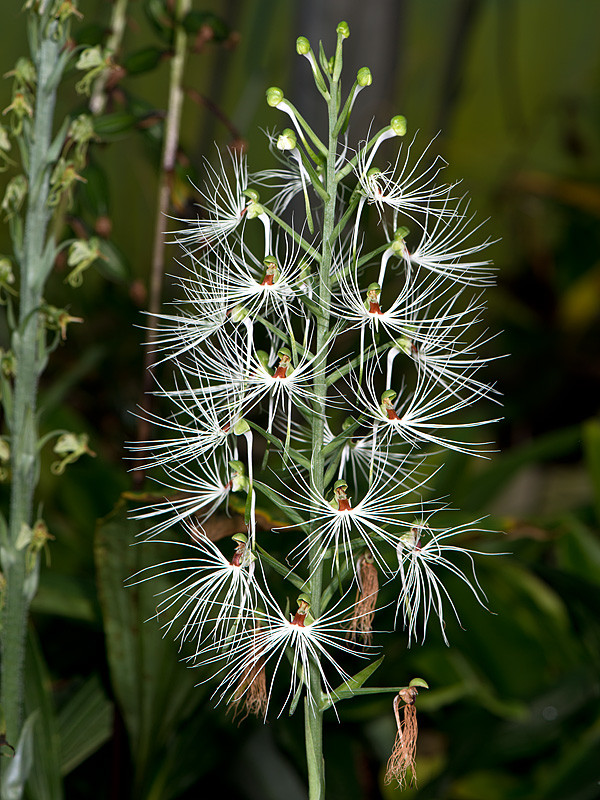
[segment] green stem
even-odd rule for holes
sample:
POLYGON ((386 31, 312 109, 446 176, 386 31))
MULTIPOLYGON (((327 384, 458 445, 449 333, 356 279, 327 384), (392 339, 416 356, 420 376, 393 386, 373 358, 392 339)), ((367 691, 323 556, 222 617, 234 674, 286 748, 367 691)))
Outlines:
MULTIPOLYGON (((320 310, 317 316, 316 352, 322 354, 315 369, 314 392, 316 413, 314 417, 312 445, 312 469, 311 480, 314 491, 321 497, 325 491, 325 462, 323 450, 327 385, 325 375, 327 360, 326 344, 330 335, 331 271, 336 213, 337 189, 335 162, 337 147, 337 137, 335 133, 339 87, 338 80, 332 79, 328 104, 329 132, 325 188, 329 196, 324 208, 321 256, 319 267, 319 302, 320 310)), ((312 697, 305 700, 305 736, 309 783, 309 800, 325 800, 325 785, 322 726, 323 721, 321 681, 318 663, 312 662, 310 678, 312 697)), ((310 548, 309 562, 315 566, 311 575, 311 613, 316 618, 320 617, 323 586, 323 567, 318 555, 321 549, 321 542, 316 537, 310 548)))
MULTIPOLYGON (((119 50, 124 34, 126 26, 126 16, 128 0, 114 0, 113 9, 111 15, 110 30, 110 34, 106 42, 106 48, 112 56, 119 50)), ((90 109, 95 116, 103 113, 106 107, 107 97, 105 90, 106 85, 109 75, 109 71, 104 71, 97 79, 94 84, 90 101, 90 109)))
POLYGON ((54 259, 55 249, 46 245, 46 233, 51 214, 48 204, 50 176, 53 164, 48 161, 58 80, 56 72, 60 70, 61 52, 66 45, 67 30, 33 11, 33 22, 39 31, 37 51, 33 53, 38 75, 34 120, 24 133, 29 194, 25 222, 24 247, 19 261, 20 273, 20 299, 19 324, 12 337, 12 347, 18 364, 11 415, 8 421, 11 435, 11 456, 12 478, 8 540, 3 544, 2 565, 7 584, 0 636, 2 667, 0 701, 5 715, 8 741, 16 745, 22 723, 23 707, 23 671, 28 610, 35 588, 35 570, 26 573, 26 548, 17 549, 16 542, 22 527, 32 525, 33 498, 39 475, 37 408, 37 393, 39 377, 44 367, 46 356, 38 311, 41 305, 45 281, 54 259))

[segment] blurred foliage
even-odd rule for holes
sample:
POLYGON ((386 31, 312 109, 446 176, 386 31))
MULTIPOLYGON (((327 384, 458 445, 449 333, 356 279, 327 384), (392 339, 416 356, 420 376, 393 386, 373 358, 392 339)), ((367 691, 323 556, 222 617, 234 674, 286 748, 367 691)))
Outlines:
MULTIPOLYGON (((403 796, 435 800, 595 800, 600 794, 600 426, 597 416, 600 367, 600 52, 596 46, 600 4, 562 0, 405 0, 397 105, 424 142, 442 130, 433 147, 448 159, 450 178, 461 178, 492 239, 499 285, 489 296, 490 355, 511 354, 490 367, 505 397, 504 420, 488 433, 501 447, 485 464, 452 452, 430 488, 469 518, 491 515, 483 525, 499 533, 473 538, 467 546, 509 555, 477 558, 478 575, 494 615, 473 604, 461 584, 450 587, 462 622, 448 620, 449 650, 435 634, 407 652, 402 633, 388 641, 377 683, 394 686, 414 674, 423 675, 432 689, 419 695, 418 785, 403 796)), ((161 136, 166 102, 171 34, 168 2, 149 0, 130 4, 125 37, 105 110, 96 120, 85 181, 64 221, 71 234, 100 236, 103 256, 87 270, 75 298, 66 284, 67 262, 57 263, 48 302, 85 320, 56 351, 42 386, 43 428, 85 431, 97 456, 69 466, 60 481, 49 470, 55 456, 46 447, 40 487, 45 519, 55 539, 35 603, 27 669, 27 704, 41 710, 31 735, 36 764, 27 788, 30 800, 68 798, 185 798, 213 796, 296 800, 303 797, 303 733, 300 718, 234 724, 211 706, 210 690, 180 664, 178 652, 153 620, 156 602, 143 585, 127 590, 122 583, 151 556, 145 548, 130 547, 135 533, 118 498, 130 485, 123 443, 135 438, 135 407, 140 399, 143 331, 161 136)), ((197 3, 186 21, 191 53, 185 80, 188 96, 171 198, 174 216, 194 215, 195 186, 202 178, 202 157, 213 158, 213 141, 247 146, 256 167, 264 166, 259 128, 274 125, 262 101, 265 86, 291 84, 298 3, 259 0, 216 2, 197 3)), ((365 696, 329 712, 325 737, 330 799, 391 798, 400 794, 381 781, 395 733, 391 698, 365 696)), ((25 34, 20 0, 4 0, 1 69, 7 72, 22 52, 25 34)), ((105 41, 112 3, 89 0, 76 30, 77 41, 92 45, 105 41)), ((74 91, 75 73, 60 110, 73 116, 86 109, 74 91)), ((347 2, 353 40, 362 40, 352 17, 357 4, 347 2)), ((365 64, 376 42, 363 42, 365 64)), ((10 102, 7 86, 2 86, 2 109, 10 102)), ((389 628, 393 620, 384 613, 378 627, 389 628)), ((0 253, 10 248, 2 231, 0 253)))

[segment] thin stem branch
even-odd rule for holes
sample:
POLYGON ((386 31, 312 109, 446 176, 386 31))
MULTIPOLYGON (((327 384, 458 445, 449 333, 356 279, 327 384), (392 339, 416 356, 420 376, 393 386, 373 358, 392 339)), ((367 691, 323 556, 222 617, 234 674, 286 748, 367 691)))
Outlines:
MULTIPOLYGON (((174 55, 171 62, 169 94, 165 123, 154 237, 148 308, 149 312, 143 375, 143 398, 141 404, 145 411, 150 411, 152 380, 151 368, 154 360, 153 350, 157 337, 157 316, 160 310, 165 256, 165 239, 172 181, 176 160, 179 139, 184 91, 182 85, 186 56, 187 34, 180 22, 191 9, 191 0, 178 0, 176 10, 177 25, 174 44, 174 55)), ((138 430, 138 441, 143 442, 149 440, 150 426, 148 414, 139 419, 138 430)), ((144 478, 143 470, 138 470, 134 476, 134 481, 139 487, 142 483, 144 478)))

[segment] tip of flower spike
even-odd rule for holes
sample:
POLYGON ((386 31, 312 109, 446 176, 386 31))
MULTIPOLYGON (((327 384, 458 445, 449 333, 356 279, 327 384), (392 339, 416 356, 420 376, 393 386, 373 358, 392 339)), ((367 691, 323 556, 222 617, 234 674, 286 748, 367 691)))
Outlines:
POLYGON ((303 36, 298 36, 296 43, 296 50, 299 55, 307 55, 310 51, 310 44, 307 38, 303 36))
POLYGON ((284 94, 282 90, 278 87, 270 87, 266 92, 266 97, 268 105, 272 107, 277 107, 281 103, 284 98, 284 94))
POLYGON ((390 122, 390 126, 393 132, 398 136, 405 136, 407 129, 407 121, 405 117, 401 115, 397 115, 392 118, 390 122))
POLYGON ((277 149, 283 151, 294 150, 297 146, 297 138, 295 132, 291 129, 287 127, 278 138, 276 143, 277 149))
POLYGON ((372 75, 370 70, 368 67, 364 67, 359 69, 357 75, 357 82, 359 86, 364 87, 372 85, 372 75))
POLYGON ((336 31, 338 35, 345 39, 350 36, 350 32, 349 27, 347 22, 342 21, 336 26, 336 31))

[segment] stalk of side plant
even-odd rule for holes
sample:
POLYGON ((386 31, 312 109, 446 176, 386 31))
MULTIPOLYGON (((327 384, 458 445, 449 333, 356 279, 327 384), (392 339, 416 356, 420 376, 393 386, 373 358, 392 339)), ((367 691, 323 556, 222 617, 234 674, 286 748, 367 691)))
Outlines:
POLYGON ((35 590, 35 570, 27 569, 27 548, 17 548, 17 540, 23 527, 32 525, 33 499, 39 476, 37 401, 38 380, 45 366, 46 356, 39 315, 45 282, 53 263, 55 250, 52 241, 46 241, 46 233, 52 212, 48 205, 52 164, 49 160, 57 87, 64 62, 61 56, 66 44, 66 26, 48 20, 47 15, 32 23, 39 37, 37 52, 32 53, 37 72, 37 90, 31 130, 23 135, 28 167, 27 174, 29 191, 22 252, 18 242, 13 243, 20 269, 20 303, 18 327, 13 333, 12 346, 18 367, 15 379, 12 412, 10 419, 12 480, 8 539, 3 548, 2 564, 7 584, 0 636, 2 656, 2 675, 0 702, 5 715, 7 741, 16 744, 22 723, 24 686, 23 679, 26 628, 29 606, 35 590))

